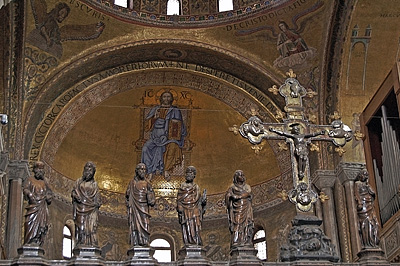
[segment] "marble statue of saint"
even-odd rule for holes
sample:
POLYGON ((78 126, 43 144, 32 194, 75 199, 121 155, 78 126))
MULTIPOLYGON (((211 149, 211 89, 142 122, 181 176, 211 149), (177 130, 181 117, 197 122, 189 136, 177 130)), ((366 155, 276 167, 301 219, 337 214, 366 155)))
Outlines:
POLYGON ((73 212, 73 216, 75 224, 75 233, 76 245, 92 246, 97 247, 98 245, 97 233, 98 221, 98 213, 101 205, 100 194, 97 182, 93 179, 96 171, 96 167, 94 163, 89 161, 85 164, 82 177, 77 180, 72 191, 73 212))
POLYGON ((375 193, 371 187, 368 182, 369 174, 367 170, 363 168, 357 176, 357 180, 355 183, 355 197, 357 205, 357 210, 359 225, 359 231, 361 242, 363 248, 377 248, 380 242, 379 235, 379 223, 374 209, 375 193))
POLYGON ((225 199, 226 204, 227 208, 229 225, 229 229, 231 233, 231 247, 244 246, 251 246, 254 226, 253 216, 252 201, 253 196, 251 191, 251 187, 246 183, 246 179, 244 174, 242 170, 236 170, 233 177, 233 183, 226 192, 225 199))
POLYGON ((198 246, 202 246, 202 240, 200 235, 202 222, 205 211, 206 203, 207 203, 206 190, 201 193, 200 188, 197 184, 193 183, 196 176, 196 169, 193 165, 186 168, 186 181, 182 183, 178 191, 177 196, 177 210, 179 219, 182 229, 183 241, 185 246, 193 245, 198 246))
POLYGON ((143 163, 139 163, 136 167, 135 172, 135 176, 130 182, 127 189, 126 194, 126 202, 128 215, 128 219, 130 231, 130 246, 148 246, 150 234, 149 229, 149 221, 150 219, 149 206, 154 206, 155 202, 155 194, 151 185, 149 181, 147 181, 145 177, 146 173, 146 165, 143 163))
POLYGON ((28 202, 26 209, 24 228, 25 232, 24 241, 24 245, 37 245, 42 246, 43 244, 44 238, 48 230, 48 216, 49 218, 48 206, 52 200, 53 194, 47 185, 44 179, 45 172, 44 169, 44 163, 40 161, 34 162, 33 171, 34 175, 27 179, 23 189, 23 193, 25 198, 28 202))

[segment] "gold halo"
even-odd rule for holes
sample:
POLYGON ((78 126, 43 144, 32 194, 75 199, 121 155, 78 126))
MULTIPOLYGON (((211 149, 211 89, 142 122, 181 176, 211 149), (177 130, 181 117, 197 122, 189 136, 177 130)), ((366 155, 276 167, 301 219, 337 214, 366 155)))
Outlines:
POLYGON ((174 101, 172 102, 176 102, 178 98, 178 93, 174 90, 170 88, 163 88, 156 92, 156 98, 158 102, 161 96, 164 92, 170 92, 172 94, 174 101))

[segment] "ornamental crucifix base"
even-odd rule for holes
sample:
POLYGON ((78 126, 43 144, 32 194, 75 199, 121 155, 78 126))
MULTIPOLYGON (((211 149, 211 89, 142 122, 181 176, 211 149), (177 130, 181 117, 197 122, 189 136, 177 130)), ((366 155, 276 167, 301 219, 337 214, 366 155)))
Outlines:
POLYGON ((282 262, 290 261, 305 260, 338 262, 339 258, 336 254, 334 245, 332 244, 330 239, 326 236, 320 227, 323 221, 314 216, 297 215, 292 222, 292 227, 288 236, 288 243, 282 246, 280 256, 282 262))

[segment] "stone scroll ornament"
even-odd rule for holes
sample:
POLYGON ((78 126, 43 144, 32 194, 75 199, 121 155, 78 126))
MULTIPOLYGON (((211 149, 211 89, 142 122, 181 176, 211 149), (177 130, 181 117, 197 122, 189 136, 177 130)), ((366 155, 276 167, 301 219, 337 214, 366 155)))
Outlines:
POLYGON ((288 194, 289 200, 296 205, 299 210, 305 212, 309 211, 318 198, 318 196, 311 188, 309 164, 309 146, 315 146, 312 141, 329 141, 338 147, 342 147, 353 138, 353 134, 350 128, 339 119, 334 120, 330 125, 316 125, 309 122, 305 117, 304 108, 302 102, 302 98, 311 94, 298 81, 295 74, 290 70, 288 73, 289 78, 278 88, 269 90, 276 94, 279 92, 285 99, 285 105, 284 109, 287 117, 283 116, 283 123, 265 123, 258 117, 254 115, 249 118, 247 122, 243 123, 240 127, 239 131, 242 137, 247 138, 251 144, 256 145, 261 143, 263 139, 285 140, 290 146, 291 161, 293 177, 294 187, 288 194))

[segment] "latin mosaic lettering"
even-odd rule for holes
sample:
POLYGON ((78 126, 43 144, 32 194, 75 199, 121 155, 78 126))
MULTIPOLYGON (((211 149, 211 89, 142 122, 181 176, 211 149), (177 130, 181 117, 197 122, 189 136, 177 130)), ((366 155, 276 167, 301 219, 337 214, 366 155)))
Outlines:
POLYGON ((42 124, 39 128, 38 131, 38 133, 45 134, 46 134, 46 133, 48 129, 48 127, 42 124))
POLYGON ((55 113, 51 113, 47 115, 48 120, 49 119, 52 119, 54 122, 54 118, 55 119, 57 115, 53 114, 55 113))
POLYGON ((112 71, 112 72, 114 75, 120 73, 120 71, 119 67, 115 67, 117 68, 113 68, 112 71))
POLYGON ((50 126, 52 124, 53 120, 48 118, 46 118, 43 123, 48 126, 50 126))
POLYGON ((38 142, 38 144, 42 143, 43 139, 44 141, 44 136, 40 135, 41 136, 36 135, 34 139, 37 144, 38 142))

